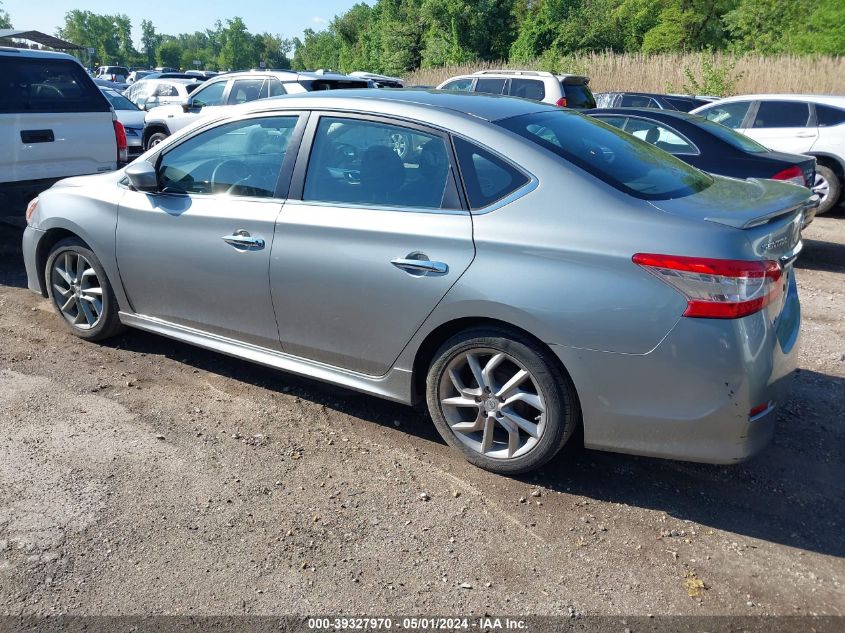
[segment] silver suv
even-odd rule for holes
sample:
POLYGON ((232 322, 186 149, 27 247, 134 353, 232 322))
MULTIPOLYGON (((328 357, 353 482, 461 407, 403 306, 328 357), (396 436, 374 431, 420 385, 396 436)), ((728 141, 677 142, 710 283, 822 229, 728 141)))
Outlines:
POLYGON ((570 74, 554 74, 549 72, 524 70, 483 70, 470 75, 464 75, 453 77, 439 85, 436 89, 472 92, 500 95, 507 95, 549 103, 562 107, 577 109, 590 109, 596 107, 596 101, 589 87, 589 77, 570 74))
POLYGON ((210 79, 203 84, 188 98, 179 102, 152 109, 146 116, 143 142, 145 150, 152 147, 201 116, 207 116, 218 112, 221 108, 265 98, 314 91, 354 88, 366 88, 375 86, 373 81, 365 77, 350 76, 326 71, 304 72, 281 70, 256 70, 224 74, 210 79))

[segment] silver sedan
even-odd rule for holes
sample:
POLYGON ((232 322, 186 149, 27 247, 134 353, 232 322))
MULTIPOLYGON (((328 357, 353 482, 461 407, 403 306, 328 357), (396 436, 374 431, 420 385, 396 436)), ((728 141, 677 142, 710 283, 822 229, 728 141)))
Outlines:
POLYGON ((409 404, 424 401, 443 439, 479 467, 506 474, 527 471, 548 462, 582 424, 584 442, 589 448, 717 463, 735 463, 762 448, 770 438, 796 356, 801 316, 792 266, 801 248, 801 218, 811 204, 809 191, 793 184, 708 176, 647 143, 573 111, 519 99, 437 92, 369 90, 317 93, 253 102, 185 128, 118 172, 63 180, 30 204, 23 248, 30 289, 48 297, 73 334, 93 342, 115 335, 128 325, 269 366, 409 404))

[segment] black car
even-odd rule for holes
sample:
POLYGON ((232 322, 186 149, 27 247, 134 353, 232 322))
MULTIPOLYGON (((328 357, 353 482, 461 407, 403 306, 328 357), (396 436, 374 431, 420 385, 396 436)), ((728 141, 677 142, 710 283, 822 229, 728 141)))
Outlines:
POLYGON ((601 108, 645 108, 665 110, 674 110, 687 112, 711 102, 709 99, 704 99, 688 95, 672 95, 637 92, 604 92, 595 94, 597 106, 601 108))
POLYGON ((619 128, 676 156, 687 163, 707 172, 737 178, 761 178, 783 180, 811 188, 815 177, 815 157, 772 151, 750 138, 722 125, 698 116, 678 111, 626 108, 588 110, 584 113, 619 128))

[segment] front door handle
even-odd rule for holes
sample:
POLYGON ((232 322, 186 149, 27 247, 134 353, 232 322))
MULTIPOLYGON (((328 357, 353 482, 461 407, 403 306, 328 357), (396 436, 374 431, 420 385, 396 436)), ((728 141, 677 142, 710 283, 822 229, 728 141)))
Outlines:
POLYGON ((798 138, 812 138, 816 136, 816 134, 814 133, 800 133, 795 136, 798 138))
POLYGON ((435 261, 431 261, 425 256, 421 254, 410 254, 408 257, 395 259, 391 260, 391 264, 404 271, 416 276, 441 276, 448 273, 448 265, 442 262, 435 261), (415 257, 421 257, 417 260, 415 257))
POLYGON ((222 237, 223 241, 241 250, 262 250, 265 246, 265 242, 262 238, 252 237, 245 229, 238 229, 233 234, 222 237))

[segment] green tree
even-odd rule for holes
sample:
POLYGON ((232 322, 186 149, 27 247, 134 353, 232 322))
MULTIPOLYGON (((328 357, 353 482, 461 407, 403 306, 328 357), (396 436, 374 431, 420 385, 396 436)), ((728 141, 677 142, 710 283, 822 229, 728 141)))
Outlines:
POLYGON ((142 20, 141 25, 141 36, 142 52, 144 56, 147 67, 152 69, 156 64, 156 51, 161 41, 161 37, 156 32, 156 30, 152 22, 148 20, 142 20))
POLYGON ((163 36, 163 40, 159 45, 156 52, 157 61, 159 65, 164 67, 181 68, 182 48, 178 40, 170 36, 163 36))
POLYGON ((4 10, 0 8, 0 28, 7 28, 5 29, 13 28, 9 14, 4 10))
POLYGON ((222 46, 218 58, 218 64, 221 69, 234 70, 246 69, 257 64, 252 43, 252 37, 247 30, 244 22, 239 16, 227 21, 227 25, 221 31, 222 46))
POLYGON ((91 47, 95 49, 95 60, 102 64, 121 63, 125 61, 121 57, 116 20, 114 16, 96 14, 90 11, 72 10, 65 15, 65 25, 58 30, 58 36, 62 38, 85 47, 91 47))

